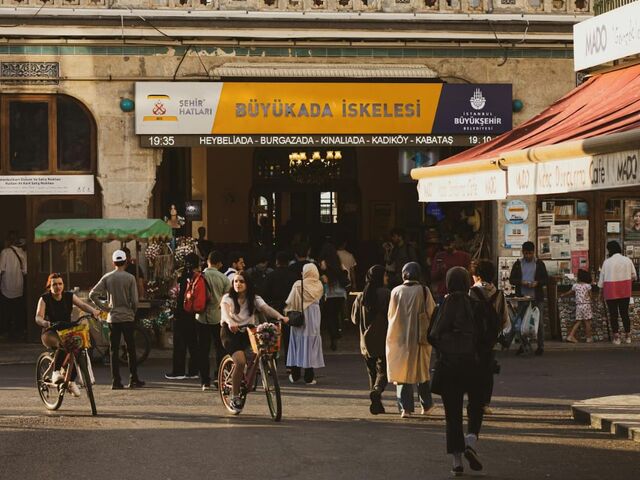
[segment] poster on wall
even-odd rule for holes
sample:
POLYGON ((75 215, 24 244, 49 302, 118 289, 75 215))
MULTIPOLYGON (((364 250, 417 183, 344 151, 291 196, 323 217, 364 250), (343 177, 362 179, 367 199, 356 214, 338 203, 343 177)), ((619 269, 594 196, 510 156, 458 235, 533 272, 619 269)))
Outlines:
POLYGON ((551 228, 539 228, 538 231, 538 258, 543 260, 547 259, 551 259, 550 229, 551 228))
POLYGON ((504 212, 506 221, 510 223, 516 224, 520 224, 527 220, 529 212, 527 204, 521 200, 512 200, 507 202, 505 208, 504 212))
POLYGON ((573 274, 577 276, 578 270, 584 270, 588 271, 589 269, 588 251, 572 251, 571 256, 571 270, 573 274))
POLYGON ((542 214, 538 214, 538 227, 549 227, 555 224, 555 214, 553 213, 540 213, 542 214))
POLYGON ((570 230, 571 234, 570 241, 572 251, 581 251, 589 249, 589 220, 578 220, 576 221, 570 221, 570 230))
POLYGON ((508 248, 521 247, 523 243, 528 240, 528 225, 524 224, 505 224, 505 247, 508 248))
POLYGON ((547 272, 549 276, 557 276, 558 274, 558 262, 553 260, 544 260, 544 262, 547 272))
POLYGON ((625 201, 625 214, 624 218, 625 232, 625 240, 640 240, 640 201, 634 201, 625 201))
POLYGON ((514 257, 499 257, 498 266, 498 288, 503 291, 505 295, 510 295, 515 294, 515 289, 509 281, 510 274, 513 266, 518 259, 514 257))
POLYGON ((564 259, 570 260, 571 256, 570 229, 570 225, 555 225, 550 228, 550 242, 551 258, 559 260, 564 259))

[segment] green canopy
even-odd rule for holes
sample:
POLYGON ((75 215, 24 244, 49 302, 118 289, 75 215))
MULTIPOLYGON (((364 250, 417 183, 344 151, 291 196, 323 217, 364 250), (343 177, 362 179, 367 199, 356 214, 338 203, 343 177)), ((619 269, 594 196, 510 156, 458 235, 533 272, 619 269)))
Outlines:
POLYGON ((47 220, 35 229, 35 243, 41 243, 50 240, 62 241, 77 240, 75 241, 93 240, 104 242, 116 240, 123 241, 142 240, 146 241, 165 240, 170 239, 173 235, 171 227, 161 220, 155 219, 57 219, 55 220, 47 220))

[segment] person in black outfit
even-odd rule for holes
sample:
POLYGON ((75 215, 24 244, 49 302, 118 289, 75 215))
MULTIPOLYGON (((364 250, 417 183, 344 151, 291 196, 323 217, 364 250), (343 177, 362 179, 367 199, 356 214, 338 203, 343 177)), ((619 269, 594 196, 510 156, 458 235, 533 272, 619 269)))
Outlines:
POLYGON ((461 267, 453 267, 446 274, 446 285, 449 293, 433 318, 429 335, 429 342, 435 347, 437 355, 435 370, 432 379, 432 391, 441 395, 445 411, 447 452, 453 456, 452 473, 456 476, 463 474, 462 455, 466 457, 470 464, 472 470, 483 470, 475 449, 483 418, 484 396, 485 388, 478 360, 480 352, 484 350, 480 343, 484 336, 479 316, 473 313, 478 302, 472 301, 469 295, 471 280, 468 271, 461 267), (468 434, 465 438, 463 431, 463 405, 465 392, 468 397, 468 434))
POLYGON ((369 378, 370 396, 371 401, 370 413, 375 415, 386 412, 381 400, 381 395, 387 386, 386 341, 388 322, 387 314, 389 309, 390 291, 387 286, 388 278, 382 265, 374 265, 368 271, 366 275, 364 291, 357 296, 352 307, 351 320, 359 328, 360 336, 360 348, 366 364, 369 378))
MULTIPOLYGON (((288 266, 289 257, 286 252, 281 251, 276 254, 276 268, 267 275, 262 285, 262 297, 267 303, 280 313, 284 313, 284 308, 286 304, 286 300, 296 279, 296 275, 288 266)), ((288 349, 288 345, 290 330, 289 324, 282 324, 281 352, 286 356, 288 349)))
POLYGON ((348 272, 343 269, 335 248, 332 244, 328 243, 324 245, 320 254, 320 269, 321 279, 325 286, 325 300, 322 305, 322 321, 323 325, 330 335, 330 347, 333 351, 337 350, 337 341, 341 334, 341 323, 343 316, 343 310, 347 295, 346 289, 348 278, 348 272))
POLYGON ((206 239, 206 227, 202 226, 198 228, 198 233, 197 246, 200 257, 206 262, 209 254, 213 249, 214 245, 210 240, 206 239))
POLYGON ((199 257, 195 254, 191 253, 186 256, 184 267, 178 281, 179 290, 177 295, 173 326, 174 330, 172 364, 172 372, 165 374, 165 378, 171 380, 175 380, 199 378, 198 358, 198 348, 196 332, 196 322, 194 313, 185 312, 183 306, 186 289, 188 280, 192 277, 195 270, 199 268, 199 257), (188 350, 189 356, 188 369, 185 374, 186 358, 188 350))
POLYGON ((294 261, 289 266, 289 268, 294 275, 296 280, 302 279, 302 272, 304 265, 308 263, 312 263, 312 260, 309 259, 309 247, 306 243, 302 242, 295 247, 294 254, 294 261))
MULTIPOLYGON (((64 291, 64 284, 61 273, 51 273, 48 278, 46 286, 47 292, 42 295, 38 302, 35 321, 42 329, 41 340, 44 346, 57 349, 54 360, 54 372, 52 372, 52 382, 57 383, 63 380, 64 376, 60 373, 66 352, 59 348, 60 339, 56 331, 72 327, 71 318, 74 305, 83 311, 97 317, 99 311, 81 300, 72 292, 64 291)), ((80 396, 80 390, 74 381, 77 374, 76 368, 72 373, 69 389, 74 396, 80 396)))

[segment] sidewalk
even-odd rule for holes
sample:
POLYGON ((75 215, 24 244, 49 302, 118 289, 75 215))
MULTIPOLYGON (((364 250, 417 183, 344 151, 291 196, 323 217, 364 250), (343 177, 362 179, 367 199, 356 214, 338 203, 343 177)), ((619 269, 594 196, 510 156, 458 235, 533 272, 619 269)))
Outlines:
POLYGON ((640 442, 640 394, 633 395, 623 395, 594 398, 575 403, 571 407, 574 420, 578 423, 589 425, 593 428, 635 441, 640 442))

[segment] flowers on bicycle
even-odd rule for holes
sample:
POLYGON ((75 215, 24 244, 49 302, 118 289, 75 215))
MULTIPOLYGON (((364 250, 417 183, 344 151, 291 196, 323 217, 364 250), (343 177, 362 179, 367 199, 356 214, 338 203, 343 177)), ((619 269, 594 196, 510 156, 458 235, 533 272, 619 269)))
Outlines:
POLYGON ((258 341, 259 346, 262 348, 270 348, 276 345, 279 337, 280 336, 280 332, 276 324, 266 322, 268 323, 262 323, 257 326, 255 334, 258 341))

